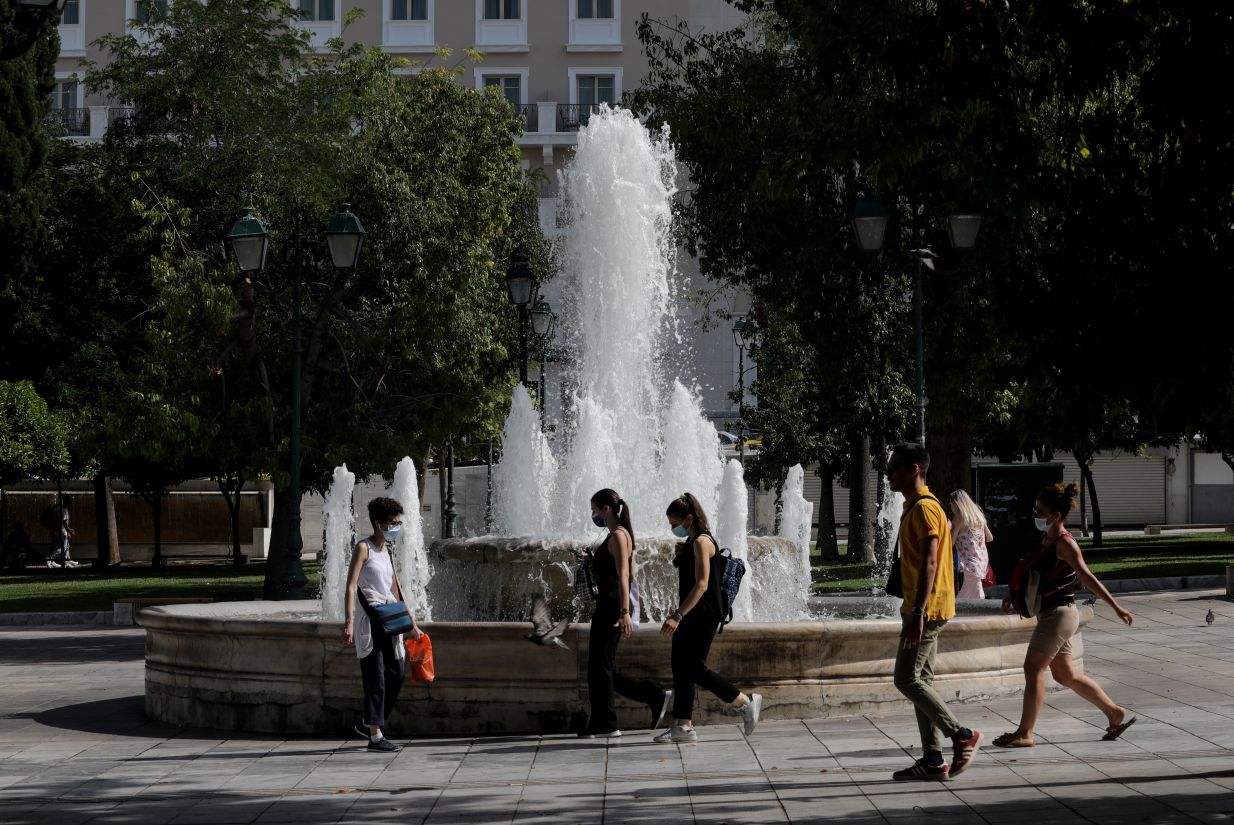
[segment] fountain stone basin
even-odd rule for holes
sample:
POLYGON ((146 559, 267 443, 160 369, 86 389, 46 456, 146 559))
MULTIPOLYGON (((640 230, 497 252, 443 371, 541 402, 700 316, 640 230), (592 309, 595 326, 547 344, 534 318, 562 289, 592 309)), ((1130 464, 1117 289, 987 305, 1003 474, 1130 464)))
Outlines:
MULTIPOLYGON (((435 540, 428 549, 434 575, 426 588, 435 620, 470 622, 528 620, 532 597, 545 597, 554 618, 570 617, 582 621, 589 621, 593 603, 576 598, 572 582, 581 552, 598 545, 598 540, 486 537, 435 540)), ((752 594, 756 621, 785 621, 805 618, 810 610, 805 597, 811 580, 794 543, 782 537, 747 537, 747 575, 741 587, 752 594)), ((672 565, 677 539, 639 537, 634 547, 643 621, 659 623, 678 606, 678 570, 672 565)))
MULTIPOLYGON (((341 643, 341 623, 321 620, 319 601, 218 603, 145 608, 137 617, 147 631, 145 704, 148 717, 171 725, 282 734, 337 734, 349 731, 362 706, 359 665, 353 649, 341 643)), ((565 638, 572 651, 534 646, 522 639, 530 624, 506 622, 435 622, 424 626, 433 639, 437 679, 432 685, 405 685, 389 728, 401 735, 458 735, 568 732, 578 725, 587 707, 587 625, 571 625, 565 638)), ((732 624, 716 638, 708 663, 744 690, 757 689, 765 696, 764 719, 794 719, 911 711, 891 681, 901 622, 895 618, 732 624)), ((984 700, 1016 694, 1023 689, 1022 660, 1035 622, 994 614, 957 616, 942 633, 935 685, 948 701, 984 700)), ((670 638, 660 636, 656 627, 644 626, 620 646, 618 664, 632 676, 657 678, 670 685, 670 638)), ((696 704, 695 720, 703 724, 734 722, 715 698, 703 693, 696 704)), ((647 708, 619 701, 619 723, 624 730, 647 727, 647 708)), ((1082 645, 1075 645, 1076 662, 1082 664, 1082 645)), ((1084 607, 1082 622, 1092 618, 1092 609, 1084 607)))

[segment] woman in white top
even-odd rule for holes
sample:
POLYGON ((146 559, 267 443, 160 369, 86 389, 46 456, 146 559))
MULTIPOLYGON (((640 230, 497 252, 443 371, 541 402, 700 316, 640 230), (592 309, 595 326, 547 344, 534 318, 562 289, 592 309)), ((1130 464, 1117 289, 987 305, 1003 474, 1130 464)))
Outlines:
POLYGON ((950 498, 952 517, 952 528, 953 546, 958 567, 964 574, 962 587, 956 595, 960 598, 985 599, 982 583, 990 566, 986 544, 994 540, 982 510, 963 489, 954 491, 950 498))
MULTIPOLYGON (((396 752, 401 748, 384 737, 382 730, 394 706, 404 678, 404 652, 401 636, 392 637, 383 632, 381 624, 372 618, 372 606, 401 601, 411 610, 393 566, 390 547, 401 531, 403 508, 399 501, 380 496, 369 503, 368 508, 373 534, 357 543, 348 573, 345 601, 346 618, 342 636, 345 645, 355 644, 360 661, 366 710, 366 718, 357 725, 357 732, 369 737, 369 751, 396 752)), ((412 612, 412 626, 407 635, 419 640, 421 634, 412 612)))

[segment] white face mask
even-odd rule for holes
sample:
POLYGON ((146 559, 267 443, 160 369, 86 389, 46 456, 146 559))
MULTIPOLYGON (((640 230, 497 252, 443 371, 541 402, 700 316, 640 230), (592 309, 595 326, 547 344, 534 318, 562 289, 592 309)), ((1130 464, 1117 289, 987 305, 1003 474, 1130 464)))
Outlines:
POLYGON ((1034 525, 1039 531, 1044 532, 1047 530, 1049 525, 1047 519, 1038 517, 1034 517, 1034 525))

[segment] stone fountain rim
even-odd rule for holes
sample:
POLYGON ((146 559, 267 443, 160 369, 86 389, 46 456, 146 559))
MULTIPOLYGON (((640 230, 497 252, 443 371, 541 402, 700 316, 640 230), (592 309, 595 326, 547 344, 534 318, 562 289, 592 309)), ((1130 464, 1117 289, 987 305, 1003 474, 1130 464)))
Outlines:
MULTIPOLYGON (((138 624, 150 630, 174 630, 201 633, 223 633, 233 635, 251 635, 338 638, 343 622, 320 618, 321 602, 316 600, 274 602, 256 601, 169 605, 144 608, 138 614, 138 624), (235 609, 241 606, 244 612, 236 614, 235 609)), ((772 634, 782 638, 788 636, 811 638, 821 635, 840 636, 898 635, 901 625, 900 617, 880 618, 818 619, 795 622, 755 622, 731 624, 725 628, 725 635, 734 634, 738 637, 772 634)), ((973 630, 1010 630, 1035 620, 997 614, 986 616, 957 616, 952 622, 973 630)), ((468 627, 478 632, 501 632, 531 627, 529 622, 425 622, 422 626, 431 633, 433 626, 468 627)), ((658 628, 646 621, 636 633, 640 635, 658 635, 658 628)), ((1086 623, 1094 615, 1091 607, 1081 606, 1082 618, 1086 623)), ((586 628, 585 624, 574 623, 571 628, 586 628)))

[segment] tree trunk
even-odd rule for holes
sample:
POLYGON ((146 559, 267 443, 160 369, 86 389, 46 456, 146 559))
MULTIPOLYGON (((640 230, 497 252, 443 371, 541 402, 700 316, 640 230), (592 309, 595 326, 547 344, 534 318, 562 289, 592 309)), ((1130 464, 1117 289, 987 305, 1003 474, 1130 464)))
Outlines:
POLYGON ((1099 502, 1096 490, 1090 463, 1092 459, 1091 453, 1084 461, 1080 462, 1080 469, 1082 476, 1082 482, 1086 487, 1091 506, 1093 521, 1093 532, 1092 547, 1102 547, 1103 539, 1103 533, 1099 502))
POLYGON ((121 563, 114 502, 114 495, 109 477, 100 473, 93 478, 98 551, 94 563, 95 568, 103 569, 115 566, 121 563))
POLYGON ((447 482, 446 454, 444 449, 438 449, 437 454, 439 497, 439 535, 444 538, 447 536, 446 513, 447 482))
POLYGON ((151 503, 153 514, 154 538, 154 551, 152 559, 152 568, 157 569, 161 569, 161 513, 162 491, 156 491, 151 499, 151 503))
POLYGON ((848 471, 849 484, 848 555, 851 562, 859 554, 864 562, 874 563, 874 533, 873 528, 874 514, 869 495, 871 465, 870 454, 870 440, 868 436, 853 436, 849 442, 850 453, 848 471))
POLYGON ((285 579, 288 573, 288 545, 291 527, 291 511, 297 503, 298 492, 286 488, 274 490, 274 508, 271 520, 271 537, 263 584, 263 598, 267 600, 279 600, 282 596, 285 579))
POLYGON ((954 491, 959 490, 971 491, 971 468, 972 440, 971 429, 966 421, 949 423, 945 426, 930 431, 929 436, 930 467, 927 480, 932 493, 945 505, 954 491))
POLYGON ((816 544, 823 561, 836 561, 840 558, 836 533, 836 526, 833 487, 834 471, 830 468, 820 464, 817 474, 821 481, 821 487, 818 520, 818 530, 816 544))
POLYGON ((240 511, 241 493, 244 483, 243 476, 220 477, 217 482, 220 490, 225 500, 229 515, 233 565, 238 567, 244 565, 246 560, 242 553, 240 526, 240 511))

